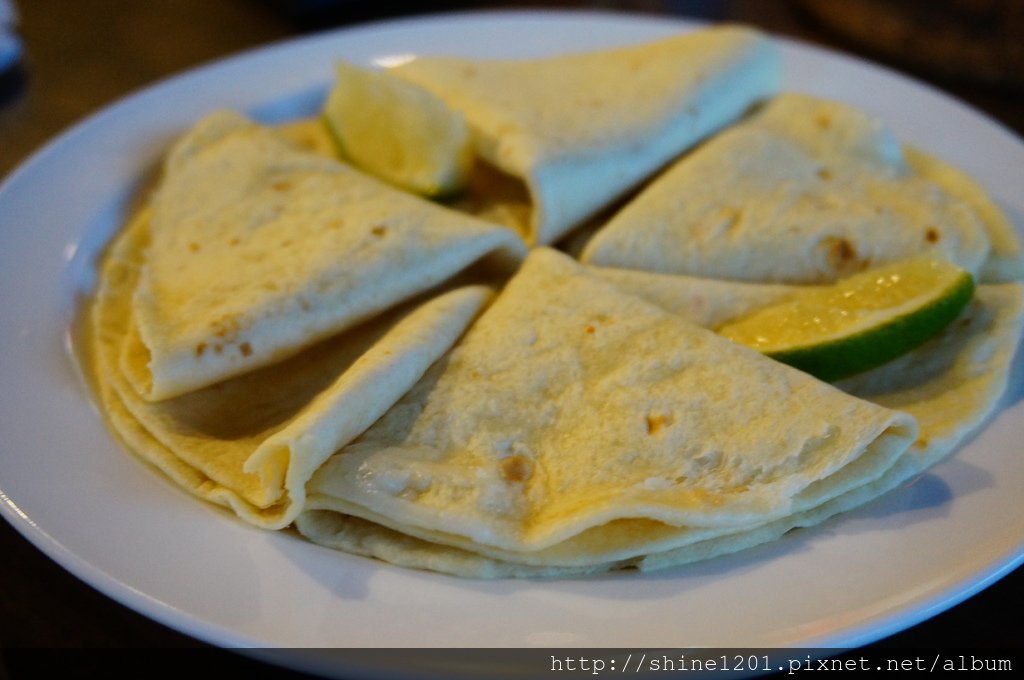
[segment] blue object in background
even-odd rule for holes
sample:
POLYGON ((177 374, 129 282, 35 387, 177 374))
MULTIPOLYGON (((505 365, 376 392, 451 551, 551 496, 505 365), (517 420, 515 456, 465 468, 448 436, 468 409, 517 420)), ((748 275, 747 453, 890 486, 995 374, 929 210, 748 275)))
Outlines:
POLYGON ((17 15, 15 8, 11 0, 0 0, 0 106, 20 91, 23 82, 22 71, 20 67, 22 52, 22 42, 16 33, 17 15))
POLYGON ((17 20, 17 15, 13 3, 9 0, 0 0, 0 74, 12 69, 20 60, 21 50, 21 42, 15 32, 17 20))

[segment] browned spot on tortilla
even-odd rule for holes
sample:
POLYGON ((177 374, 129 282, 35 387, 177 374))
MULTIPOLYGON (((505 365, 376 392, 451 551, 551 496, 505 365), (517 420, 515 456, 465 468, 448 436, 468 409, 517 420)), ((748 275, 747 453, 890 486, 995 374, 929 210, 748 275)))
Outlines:
POLYGON ((340 218, 333 218, 326 226, 330 229, 339 229, 343 227, 344 221, 340 218))
POLYGON ((223 350, 223 348, 221 344, 215 344, 213 349, 216 354, 221 354, 223 350))
POLYGON ((941 234, 937 229, 933 227, 928 227, 925 232, 925 240, 930 243, 934 244, 939 242, 941 238, 941 234))
POLYGON ((371 233, 378 237, 382 237, 386 235, 388 231, 386 225, 377 225, 371 228, 371 233))
POLYGON ((672 421, 671 417, 663 415, 646 415, 646 422, 648 434, 654 435, 664 427, 670 425, 672 421))
POLYGON ((240 243, 240 239, 236 237, 234 237, 229 240, 228 245, 231 246, 235 246, 239 244, 240 243))
POLYGON ((201 250, 201 246, 198 243, 194 242, 190 242, 188 246, 189 250, 192 252, 198 252, 201 250))
POLYGON ((204 353, 208 345, 204 342, 201 342, 196 345, 195 350, 195 357, 201 357, 204 353))
POLYGON ((831 172, 828 168, 822 168, 818 169, 817 175, 821 180, 826 181, 831 180, 833 176, 831 172))
POLYGON ((923 449, 927 447, 929 443, 927 439, 923 438, 918 438, 914 443, 914 447, 923 449))
POLYGON ((815 121, 819 128, 823 130, 828 129, 832 123, 831 118, 827 113, 822 113, 817 115, 815 121))
POLYGON ((279 180, 271 183, 271 188, 276 191, 286 191, 292 187, 292 183, 287 180, 279 180))
POLYGON ((822 244, 825 249, 826 256, 828 263, 832 269, 839 273, 845 273, 859 268, 856 249, 851 242, 844 238, 834 237, 830 237, 823 240, 822 244))
POLYGON ((530 459, 521 455, 517 454, 508 457, 501 461, 500 468, 501 475, 506 481, 514 483, 523 482, 528 480, 532 477, 534 464, 530 459))
POLYGON ((594 334, 596 330, 594 326, 590 325, 587 325, 584 330, 588 334, 594 334))
POLYGON ((245 357, 250 357, 253 351, 250 342, 244 342, 239 345, 239 349, 241 353, 245 357))

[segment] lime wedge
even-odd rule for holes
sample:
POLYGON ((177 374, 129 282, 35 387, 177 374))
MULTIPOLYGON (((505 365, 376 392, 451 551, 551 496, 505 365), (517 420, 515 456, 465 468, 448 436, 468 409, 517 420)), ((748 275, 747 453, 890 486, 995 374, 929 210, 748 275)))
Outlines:
POLYGON ((323 115, 343 157, 367 172, 409 191, 431 197, 456 193, 466 182, 473 158, 469 129, 462 115, 425 89, 394 77, 386 70, 371 70, 340 62, 336 67, 337 79, 324 105, 323 115))
POLYGON ((718 329, 719 334, 827 381, 832 381, 879 366, 909 351, 936 334, 957 317, 970 300, 974 290, 974 281, 969 273, 951 263, 929 257, 918 257, 859 273, 831 285, 803 290, 791 298, 724 325, 718 329))

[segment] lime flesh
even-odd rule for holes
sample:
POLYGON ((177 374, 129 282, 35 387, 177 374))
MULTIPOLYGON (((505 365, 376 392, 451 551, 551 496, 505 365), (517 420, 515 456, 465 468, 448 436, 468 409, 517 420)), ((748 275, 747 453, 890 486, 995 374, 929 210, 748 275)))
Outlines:
POLYGON ((336 67, 337 79, 324 105, 323 117, 337 143, 342 157, 371 174, 408 191, 430 197, 449 195, 459 191, 467 179, 473 158, 469 129, 463 117, 431 93, 418 86, 399 79, 385 70, 374 70, 339 62, 336 67))
POLYGON ((946 261, 923 257, 895 263, 855 275, 831 285, 801 291, 792 298, 722 326, 718 331, 721 335, 827 381, 833 381, 879 366, 913 349, 938 333, 958 316, 973 296, 974 282, 969 273, 946 261))

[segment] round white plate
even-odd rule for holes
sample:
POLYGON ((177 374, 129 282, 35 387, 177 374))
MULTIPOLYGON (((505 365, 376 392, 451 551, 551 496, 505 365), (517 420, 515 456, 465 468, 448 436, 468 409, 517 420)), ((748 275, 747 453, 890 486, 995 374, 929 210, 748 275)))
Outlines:
MULTIPOLYGON (((240 109, 269 122, 315 112, 339 58, 365 63, 398 54, 454 52, 481 57, 533 56, 640 41, 695 27, 685 22, 604 14, 488 13, 390 22, 316 36, 252 51, 153 86, 89 118, 46 147, 0 186, 0 510, 27 538, 77 576, 124 604, 179 630, 221 646, 285 647, 466 646, 754 647, 860 645, 911 625, 956 603, 1018 565, 1024 553, 1023 457, 1024 413, 1020 388, 1006 400, 1009 405, 967 446, 914 484, 815 529, 791 533, 778 542, 724 558, 646 576, 630 572, 583 580, 478 582, 407 570, 313 546, 290 534, 257 530, 186 494, 122 450, 106 432, 64 347, 80 294, 90 289, 95 255, 124 218, 128 204, 172 138, 216 106, 240 109)), ((904 139, 960 166, 977 177, 1019 220, 1024 213, 1024 145, 1010 133, 949 97, 889 71, 823 50, 783 41, 787 87, 853 103, 887 120, 904 139)))

